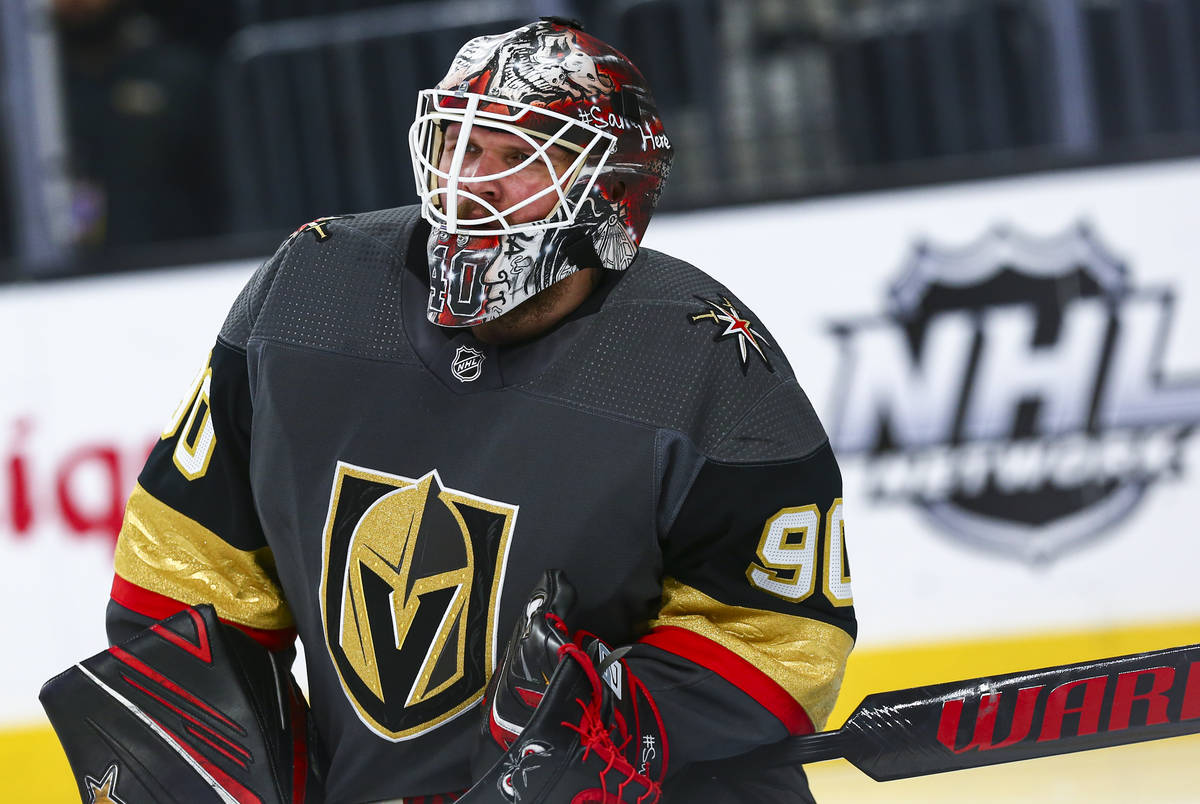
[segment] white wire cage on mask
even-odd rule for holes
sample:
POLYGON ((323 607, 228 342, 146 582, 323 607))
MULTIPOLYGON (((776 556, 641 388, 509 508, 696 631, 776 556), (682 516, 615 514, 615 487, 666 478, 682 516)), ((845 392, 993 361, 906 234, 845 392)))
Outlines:
POLYGON ((416 118, 408 133, 417 192, 420 196, 423 216, 434 226, 452 234, 475 235, 497 235, 560 228, 572 225, 617 142, 614 135, 554 111, 497 97, 441 90, 425 90, 419 93, 416 118), (520 162, 490 174, 463 173, 473 129, 477 127, 518 137, 530 151, 520 162), (520 198, 503 198, 503 210, 483 196, 488 192, 481 185, 501 181, 524 170, 545 171, 546 186, 520 198), (555 201, 551 210, 539 220, 515 223, 508 218, 549 196, 555 201), (573 160, 561 171, 550 154, 551 147, 564 148, 573 160), (460 129, 452 151, 444 155, 446 126, 459 123, 460 129), (459 217, 465 206, 473 211, 470 217, 459 217))

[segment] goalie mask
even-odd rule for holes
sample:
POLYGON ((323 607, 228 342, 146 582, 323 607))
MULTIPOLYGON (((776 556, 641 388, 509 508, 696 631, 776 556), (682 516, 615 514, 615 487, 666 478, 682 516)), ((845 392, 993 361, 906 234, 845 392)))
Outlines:
POLYGON ((438 87, 419 93, 417 116, 408 136, 423 217, 434 226, 426 248, 430 271, 429 321, 442 326, 466 327, 492 320, 583 267, 623 270, 633 261, 670 166, 672 150, 646 83, 637 68, 615 49, 557 19, 548 18, 503 34, 472 39, 459 52, 438 87))

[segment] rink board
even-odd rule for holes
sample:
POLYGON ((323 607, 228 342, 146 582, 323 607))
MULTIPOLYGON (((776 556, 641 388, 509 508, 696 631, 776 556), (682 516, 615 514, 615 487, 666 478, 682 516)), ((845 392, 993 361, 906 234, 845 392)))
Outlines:
MULTIPOLYGON (((867 692, 933 680, 1067 661, 1200 640, 1199 544, 1189 524, 1200 519, 1200 322, 1194 199, 1200 197, 1200 160, 1187 160, 659 217, 646 244, 691 261, 728 284, 792 364, 833 439, 844 474, 848 549, 862 630, 835 722, 867 692), (880 422, 887 422, 892 443, 882 444, 880 422)), ((3 637, 23 658, 8 663, 0 696, 0 770, 9 781, 56 759, 46 744, 36 693, 41 681, 104 645, 102 617, 111 577, 112 541, 124 499, 157 432, 199 368, 233 298, 255 266, 248 262, 0 289, 0 337, 17 347, 0 354, 0 558, 7 570, 0 605, 22 615, 6 619, 3 637)), ((1169 779, 1175 749, 1164 745, 1116 749, 1111 756, 1161 757, 1169 779)), ((814 768, 815 786, 841 787, 838 762, 814 768)), ((1105 795, 1133 774, 1114 760, 1105 795)), ((1014 780, 1063 759, 1032 762, 1011 771, 1014 780)), ((1008 779, 1009 768, 970 771, 973 779, 1008 779)), ((1105 773, 1088 769, 1088 785, 1105 773)))
MULTIPOLYGON (((1200 735, 883 783, 875 782, 845 761, 834 760, 809 766, 810 780, 819 801, 843 804, 871 804, 887 802, 1023 802, 1043 804, 1071 801, 1119 804, 1142 801, 1158 804, 1182 804, 1196 801, 1194 759, 1200 751, 1200 735)), ((855 652, 852 658, 839 702, 828 727, 840 725, 865 695, 873 692, 1074 662, 1183 644, 1200 628, 1200 621, 1167 626, 1122 629, 1105 632, 1044 634, 1035 638, 935 644, 855 652)), ((0 732, 0 775, 11 781, 13 800, 33 802, 70 802, 74 793, 65 758, 48 726, 37 724, 0 732)))

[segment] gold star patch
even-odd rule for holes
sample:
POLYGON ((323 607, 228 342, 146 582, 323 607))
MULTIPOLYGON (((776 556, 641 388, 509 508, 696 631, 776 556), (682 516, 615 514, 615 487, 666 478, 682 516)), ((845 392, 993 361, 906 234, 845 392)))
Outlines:
POLYGON ((116 789, 118 774, 118 765, 114 763, 109 766, 99 781, 88 774, 84 778, 85 787, 91 796, 89 804, 124 804, 123 800, 116 796, 116 789))
POLYGON ((720 304, 696 295, 709 309, 689 315, 689 323, 696 324, 703 320, 709 320, 724 328, 714 336, 714 341, 720 341, 732 337, 737 339, 740 357, 740 364, 744 375, 748 371, 749 357, 751 349, 759 356, 768 370, 773 373, 774 369, 764 350, 773 348, 767 339, 752 326, 749 319, 744 318, 728 298, 722 297, 720 304))

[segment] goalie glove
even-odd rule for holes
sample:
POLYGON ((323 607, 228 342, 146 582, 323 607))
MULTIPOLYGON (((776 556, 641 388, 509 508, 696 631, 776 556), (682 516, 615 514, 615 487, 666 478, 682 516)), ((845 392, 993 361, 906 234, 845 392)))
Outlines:
POLYGON ((653 698, 621 658, 626 649, 611 650, 595 636, 579 631, 570 642, 560 614, 569 612, 573 591, 560 571, 548 572, 530 597, 526 620, 516 631, 503 662, 489 686, 489 704, 485 724, 486 737, 507 748, 460 801, 469 804, 521 802, 622 804, 658 802, 669 759, 665 731, 653 698), (508 724, 498 735, 494 724, 497 710, 508 724), (530 713, 522 724, 504 717, 505 713, 515 713, 515 721, 530 713))
POLYGON ((503 660, 490 680, 485 695, 486 712, 483 723, 483 739, 472 766, 481 770, 491 765, 498 756, 498 750, 506 750, 519 735, 532 716, 543 696, 559 659, 559 649, 571 641, 565 621, 574 605, 575 591, 560 570, 547 570, 533 590, 526 605, 524 619, 518 623, 508 644, 503 660))

